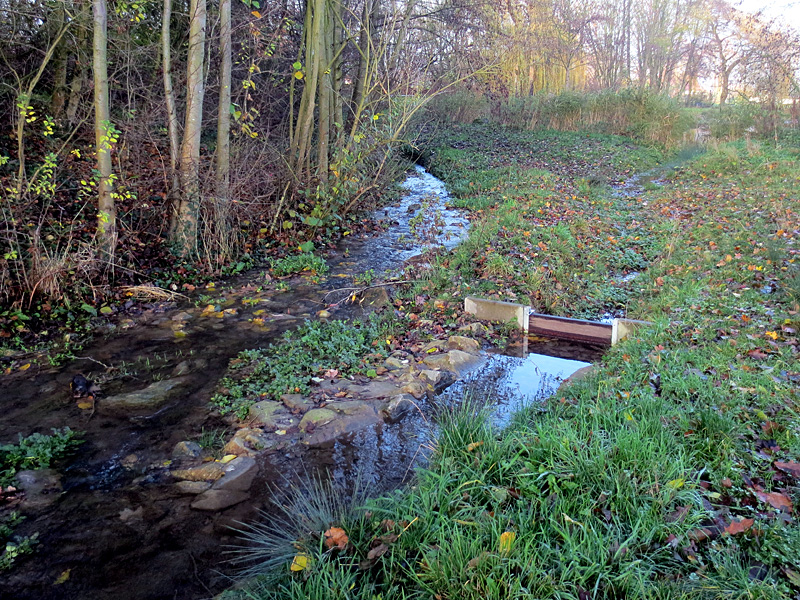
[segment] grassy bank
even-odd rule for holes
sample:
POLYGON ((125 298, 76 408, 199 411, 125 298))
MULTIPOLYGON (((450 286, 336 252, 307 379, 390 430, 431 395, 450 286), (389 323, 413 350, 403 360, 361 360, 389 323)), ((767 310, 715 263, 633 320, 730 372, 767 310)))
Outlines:
POLYGON ((493 429, 479 403, 468 401, 439 415, 440 433, 432 460, 411 488, 377 500, 318 503, 305 492, 290 508, 287 528, 253 536, 270 542, 271 570, 234 596, 254 598, 453 598, 797 598, 800 594, 800 528, 793 519, 800 499, 800 441, 798 340, 800 289, 798 189, 800 170, 798 151, 741 144, 716 148, 673 171, 668 186, 625 197, 611 195, 607 184, 666 159, 655 151, 636 148, 621 138, 508 132, 471 126, 442 134, 432 167, 476 218, 470 238, 451 255, 441 258, 414 293, 456 296, 473 293, 531 302, 537 309, 558 314, 585 316, 610 311, 652 319, 655 325, 609 351, 593 375, 560 391, 543 407, 524 409, 503 432, 493 429))

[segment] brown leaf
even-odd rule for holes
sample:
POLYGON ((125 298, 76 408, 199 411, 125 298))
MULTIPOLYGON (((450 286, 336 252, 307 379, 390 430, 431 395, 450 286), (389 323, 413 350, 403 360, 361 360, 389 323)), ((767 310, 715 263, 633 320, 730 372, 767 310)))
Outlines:
POLYGON ((396 525, 395 521, 394 521, 390 519, 386 519, 381 522, 381 526, 384 530, 388 532, 392 530, 396 525))
POLYGON ((330 527, 324 534, 326 547, 330 549, 335 547, 341 550, 345 549, 349 541, 349 538, 343 529, 338 527, 330 527))
POLYGON ((736 535, 744 532, 751 528, 754 523, 754 519, 750 518, 747 518, 740 521, 734 521, 730 523, 726 528, 725 526, 724 532, 730 535, 736 535))
POLYGON ((775 467, 780 470, 785 472, 794 477, 800 479, 800 463, 794 462, 782 462, 776 461, 774 464, 775 467))
POLYGON ((389 546, 385 544, 381 544, 373 548, 369 551, 367 556, 367 560, 372 561, 380 557, 384 554, 389 550, 389 546))
POLYGON ((725 478, 721 480, 721 485, 726 488, 730 488, 732 487, 732 483, 731 479, 726 477, 727 478, 725 478))
POLYGON ((769 355, 759 349, 748 350, 747 354, 751 357, 755 359, 762 360, 769 358, 769 355))
POLYGON ((683 520, 688 514, 690 510, 690 506, 680 506, 673 512, 667 515, 665 519, 667 522, 672 523, 683 521, 683 520))
POLYGON ((774 508, 791 513, 793 506, 789 497, 784 494, 776 492, 766 493, 764 492, 756 491, 756 495, 761 501, 766 502, 774 508))
POLYGON ((381 542, 387 545, 395 543, 399 539, 399 535, 394 533, 387 533, 379 538, 381 542))

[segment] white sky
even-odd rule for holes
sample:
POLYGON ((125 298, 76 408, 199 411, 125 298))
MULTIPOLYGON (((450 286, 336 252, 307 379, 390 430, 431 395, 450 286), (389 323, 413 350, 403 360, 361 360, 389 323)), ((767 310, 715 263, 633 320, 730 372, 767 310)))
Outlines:
POLYGON ((749 12, 755 12, 762 10, 767 18, 772 18, 777 20, 783 24, 791 26, 794 29, 800 31, 800 0, 732 0, 732 4, 742 10, 749 12))

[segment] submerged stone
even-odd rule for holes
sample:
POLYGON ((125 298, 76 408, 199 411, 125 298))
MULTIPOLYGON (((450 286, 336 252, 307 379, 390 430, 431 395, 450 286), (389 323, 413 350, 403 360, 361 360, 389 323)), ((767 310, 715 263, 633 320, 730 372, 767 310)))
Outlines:
POLYGON ((171 472, 172 476, 178 479, 190 481, 215 481, 224 475, 223 465, 216 462, 210 462, 199 466, 186 469, 176 469, 171 472))
POLYGON ((174 378, 155 382, 140 390, 98 400, 98 412, 105 414, 117 414, 156 409, 168 401, 178 389, 184 386, 187 378, 181 377, 174 378))
POLYGON ((325 408, 309 410, 300 422, 299 427, 300 431, 306 433, 309 429, 313 429, 324 425, 332 421, 337 417, 337 413, 335 411, 325 408))
POLYGON ((229 490, 209 489, 198 496, 196 500, 191 505, 191 507, 198 510, 213 511, 219 511, 239 503, 251 497, 247 492, 234 490, 229 490))
POLYGON ((258 472, 258 466, 255 460, 248 456, 242 456, 233 460, 224 467, 225 474, 213 484, 212 489, 246 491, 250 488, 255 477, 258 472))

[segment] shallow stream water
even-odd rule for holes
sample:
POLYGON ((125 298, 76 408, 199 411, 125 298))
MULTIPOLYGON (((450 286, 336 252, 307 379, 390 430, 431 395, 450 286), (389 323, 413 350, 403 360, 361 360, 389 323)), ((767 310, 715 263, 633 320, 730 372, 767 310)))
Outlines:
MULTIPOLYGON (((174 493, 168 466, 173 445, 221 424, 209 415, 207 404, 230 359, 243 349, 265 346, 333 301, 346 297, 355 277, 371 269, 376 278, 403 267, 404 261, 423 252, 430 242, 452 248, 466 235, 468 223, 463 213, 446 207, 447 194, 442 183, 420 168, 404 183, 409 195, 374 216, 389 223, 386 231, 375 236, 345 238, 329 261, 331 272, 318 283, 299 277, 289 281, 291 291, 281 292, 264 285, 264 272, 256 270, 226 284, 224 289, 203 291, 227 313, 220 317, 204 314, 193 303, 157 305, 121 320, 119 327, 84 351, 81 357, 60 368, 35 368, 0 379, 0 443, 15 442, 18 435, 67 426, 84 432, 85 442, 63 471, 60 482, 38 505, 24 508, 28 518, 16 531, 23 535, 40 534, 37 552, 0 576, 0 598, 7 600, 83 599, 193 599, 210 597, 230 584, 231 568, 220 549, 236 541, 230 526, 257 518, 259 510, 268 510, 274 490, 305 471, 325 470, 338 482, 346 483, 358 472, 376 493, 407 482, 414 462, 424 458, 431 441, 430 403, 422 403, 418 412, 395 425, 383 424, 312 449, 292 448, 260 457, 260 471, 248 501, 216 514, 190 509, 191 498, 174 493), (110 366, 115 376, 103 385, 106 396, 144 387, 153 380, 183 376, 183 391, 163 408, 150 415, 131 417, 81 411, 71 396, 68 383, 76 372, 102 379, 110 366)), ((499 423, 503 423, 521 398, 536 398, 584 363, 567 362, 550 365, 551 357, 491 357, 482 368, 434 401, 448 402, 471 387, 496 400, 499 423)), ((598 352, 541 341, 543 354, 592 361, 598 352)), ((341 307, 333 317, 357 315, 358 307, 341 307)))

